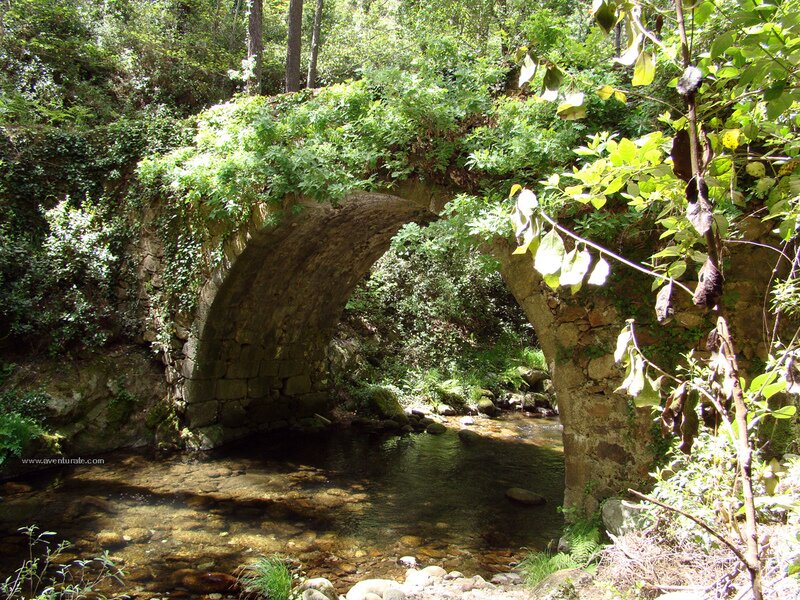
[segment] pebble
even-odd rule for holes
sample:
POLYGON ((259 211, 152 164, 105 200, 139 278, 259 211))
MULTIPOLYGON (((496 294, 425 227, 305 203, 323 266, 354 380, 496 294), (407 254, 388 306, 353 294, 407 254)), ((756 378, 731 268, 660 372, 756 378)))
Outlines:
POLYGON ((409 568, 413 568, 417 566, 417 559, 413 556, 403 556, 397 561, 401 565, 409 568))

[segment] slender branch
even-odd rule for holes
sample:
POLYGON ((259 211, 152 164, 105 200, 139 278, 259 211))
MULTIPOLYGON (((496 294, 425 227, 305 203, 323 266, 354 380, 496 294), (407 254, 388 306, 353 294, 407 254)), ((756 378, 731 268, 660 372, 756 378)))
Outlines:
POLYGON ((743 553, 726 537, 719 533, 702 520, 676 507, 664 503, 651 497, 629 488, 628 492, 636 496, 641 499, 654 504, 663 508, 679 514, 689 519, 697 524, 728 547, 744 565, 749 564, 743 553))
POLYGON ((749 240, 741 240, 735 239, 728 238, 721 240, 724 243, 741 244, 745 244, 759 247, 771 250, 775 252, 791 263, 792 259, 781 250, 773 246, 766 244, 756 242, 749 240))
POLYGON ((584 244, 600 252, 629 267, 656 278, 671 282, 693 296, 693 291, 680 282, 675 280, 670 277, 646 268, 637 263, 632 262, 600 245, 582 237, 561 225, 543 211, 539 211, 538 214, 553 227, 576 241, 584 244))

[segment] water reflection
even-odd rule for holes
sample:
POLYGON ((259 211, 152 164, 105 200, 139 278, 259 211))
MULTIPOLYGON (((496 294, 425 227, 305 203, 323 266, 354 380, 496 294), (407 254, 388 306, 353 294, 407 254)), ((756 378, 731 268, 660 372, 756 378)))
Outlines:
POLYGON ((402 571, 395 561, 402 555, 416 555, 422 562, 485 575, 504 570, 526 548, 541 548, 559 533, 562 522, 556 509, 563 496, 563 461, 558 422, 511 415, 499 420, 479 420, 476 426, 483 438, 464 444, 453 429, 438 437, 426 434, 391 437, 336 430, 322 435, 266 434, 208 454, 152 460, 140 456, 119 454, 108 457, 105 465, 77 467, 44 474, 23 481, 32 491, 7 495, 0 506, 0 559, 5 574, 23 558, 25 549, 15 529, 33 522, 76 542, 76 554, 85 555, 104 547, 124 562, 132 587, 160 594, 179 586, 181 569, 211 569, 228 573, 251 557, 277 551, 297 558, 310 574, 351 582, 369 576, 398 576, 402 571), (504 495, 508 487, 523 487, 544 495, 549 502, 540 508, 512 504, 504 495))

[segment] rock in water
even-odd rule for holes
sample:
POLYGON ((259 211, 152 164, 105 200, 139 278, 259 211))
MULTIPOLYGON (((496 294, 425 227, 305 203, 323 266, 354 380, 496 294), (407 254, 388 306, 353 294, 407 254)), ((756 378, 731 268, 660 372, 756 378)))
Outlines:
POLYGON ((306 589, 302 595, 302 600, 330 600, 328 596, 319 591, 315 589, 306 589))
POLYGON ((478 441, 482 439, 481 435, 475 431, 466 429, 462 429, 458 431, 458 437, 465 443, 469 443, 478 441))
POLYGON ((338 600, 338 596, 332 583, 327 578, 312 578, 303 582, 299 588, 299 592, 303 592, 303 600, 323 600, 317 596, 313 598, 306 598, 306 592, 314 591, 319 595, 330 600, 338 600))
POLYGON ((382 597, 386 590, 391 589, 399 589, 400 585, 396 582, 392 580, 382 579, 369 579, 356 583, 347 593, 346 600, 366 600, 367 594, 375 594, 382 597))
POLYGON ((369 402, 372 409, 380 418, 392 420, 404 425, 408 423, 408 417, 399 402, 395 393, 390 389, 379 386, 373 386, 369 392, 369 402))
POLYGON ((194 572, 185 574, 182 578, 181 581, 182 586, 195 593, 207 594, 217 592, 227 592, 233 590, 237 585, 237 579, 231 575, 225 573, 215 572, 194 572))
POLYGON ((429 424, 426 428, 426 432, 433 435, 439 435, 445 433, 447 430, 446 426, 438 422, 434 422, 429 424))
POLYGON ((494 416, 497 412, 497 408, 492 400, 485 398, 481 398, 478 403, 478 411, 483 414, 490 416, 494 416))
POLYGON ((506 491, 505 495, 510 499, 521 504, 529 505, 533 506, 542 505, 546 503, 545 497, 532 491, 519 488, 511 488, 506 491))

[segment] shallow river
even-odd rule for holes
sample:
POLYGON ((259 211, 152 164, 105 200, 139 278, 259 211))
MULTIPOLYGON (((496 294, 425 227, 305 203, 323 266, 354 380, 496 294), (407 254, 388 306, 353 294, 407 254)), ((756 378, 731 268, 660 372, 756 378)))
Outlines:
POLYGON ((105 547, 123 565, 128 590, 150 597, 168 593, 179 598, 182 574, 187 569, 230 573, 253 557, 276 552, 297 559, 308 576, 325 576, 344 584, 370 577, 399 577, 404 570, 396 561, 400 556, 415 555, 419 562, 486 576, 506 570, 529 549, 541 549, 558 536, 563 521, 555 508, 562 502, 564 473, 560 426, 556 420, 529 418, 515 413, 496 420, 478 419, 474 429, 484 437, 467 445, 456 436, 457 419, 445 435, 413 434, 399 437, 344 430, 315 435, 269 434, 207 454, 151 459, 137 454, 106 455, 105 464, 64 468, 21 480, 17 493, 7 493, 0 504, 0 576, 4 579, 28 551, 16 528, 33 523, 75 543, 74 554, 85 557, 105 547), (504 497, 509 487, 521 487, 543 494, 549 502, 543 507, 520 506, 504 497))

